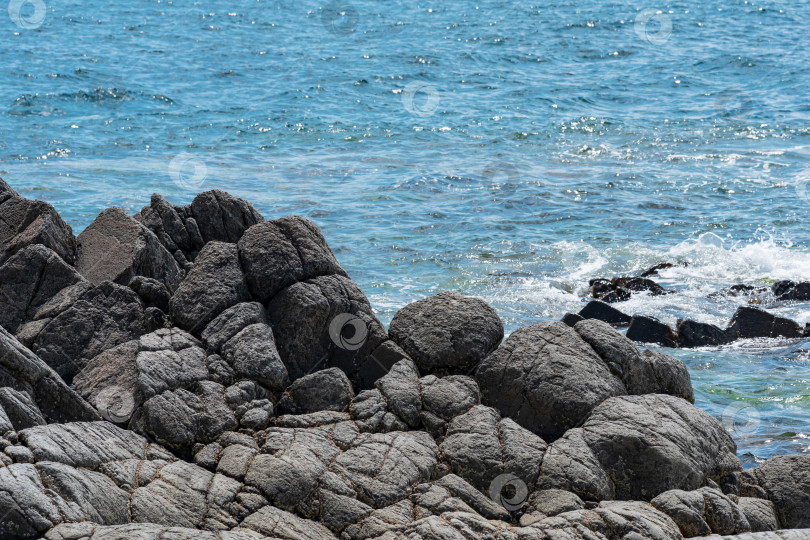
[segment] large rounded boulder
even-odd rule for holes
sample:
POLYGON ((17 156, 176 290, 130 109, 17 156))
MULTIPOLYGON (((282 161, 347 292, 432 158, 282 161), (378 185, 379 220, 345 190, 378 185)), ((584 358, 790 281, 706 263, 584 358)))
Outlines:
POLYGON ((739 488, 742 465, 736 454, 736 444, 718 420, 681 398, 653 393, 652 395, 614 397, 597 406, 581 427, 569 430, 562 438, 552 443, 544 458, 539 486, 545 489, 555 488, 574 492, 585 500, 649 500, 664 492, 675 489, 690 491, 706 486, 721 486, 728 493, 739 488))
POLYGON ((603 360, 573 329, 561 322, 539 324, 517 330, 493 353, 482 362, 475 376, 481 390, 483 403, 497 409, 503 414, 546 440, 556 439, 585 419, 594 407, 610 397, 623 395, 627 393, 622 381, 613 375, 603 360))
POLYGON ((495 310, 480 299, 467 297, 455 292, 446 291, 420 300, 406 306, 397 313, 390 324, 389 335, 416 363, 423 373, 463 374, 476 366, 501 343, 504 335, 503 325, 495 310))

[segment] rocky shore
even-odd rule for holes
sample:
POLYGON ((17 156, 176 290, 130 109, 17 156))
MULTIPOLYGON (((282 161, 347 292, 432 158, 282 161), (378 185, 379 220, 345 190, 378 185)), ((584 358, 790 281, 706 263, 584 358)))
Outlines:
MULTIPOLYGON (((642 325, 684 347, 684 324, 675 333, 597 302, 578 316, 521 328, 506 338, 499 315, 483 301, 447 291, 403 307, 385 331, 364 295, 339 264, 316 224, 297 216, 266 221, 250 203, 220 191, 202 193, 188 206, 176 207, 157 194, 135 217, 115 208, 104 211, 77 237, 50 204, 25 199, 0 179, 0 539, 279 539, 300 540, 639 539, 723 538, 792 540, 810 538, 810 455, 779 456, 744 472, 733 440, 719 421, 695 406, 689 374, 683 362, 654 350, 643 350, 610 325, 642 325)), ((742 312, 722 335, 738 335, 765 324, 758 313, 742 312)), ((767 323, 769 335, 804 331, 772 317, 767 323)))

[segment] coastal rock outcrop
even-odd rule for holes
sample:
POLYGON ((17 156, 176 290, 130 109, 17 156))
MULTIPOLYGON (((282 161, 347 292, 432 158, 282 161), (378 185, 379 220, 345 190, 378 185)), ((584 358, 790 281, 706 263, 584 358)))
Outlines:
MULTIPOLYGON (((627 335, 670 346, 674 333, 655 319, 628 316, 596 300, 576 316, 517 329, 503 342, 504 326, 495 311, 480 300, 447 291, 418 301, 397 312, 388 335, 362 291, 341 268, 317 226, 300 216, 267 221, 247 202, 216 190, 198 195, 190 205, 177 208, 158 195, 133 219, 120 210, 105 211, 79 237, 78 252, 69 250, 73 232, 60 226, 50 206, 30 204, 0 181, 0 208, 15 225, 0 230, 3 252, 0 271, 0 538, 66 540, 122 538, 316 540, 549 540, 564 539, 680 540, 691 535, 736 535, 741 539, 806 537, 810 509, 807 455, 774 457, 744 472, 733 441, 720 422, 695 406, 690 377, 684 363, 657 350, 643 350, 611 326, 630 325, 627 335)), ((730 326, 736 334, 794 335, 795 327, 775 316, 742 310, 730 326)), ((678 340, 688 327, 699 337, 710 331, 684 322, 678 340)), ((800 283, 778 286, 795 299, 800 283)), ((619 287, 645 286, 638 278, 619 287)))

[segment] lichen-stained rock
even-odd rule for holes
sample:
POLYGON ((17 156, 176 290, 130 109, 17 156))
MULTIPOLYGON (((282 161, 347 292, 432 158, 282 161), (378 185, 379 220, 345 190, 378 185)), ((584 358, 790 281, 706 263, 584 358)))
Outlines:
POLYGON ((210 322, 227 309, 237 304, 250 300, 246 279, 239 262, 236 245, 219 242, 212 242, 207 244, 199 254, 193 267, 177 289, 170 302, 171 315, 178 326, 196 335, 200 334, 210 322))
POLYGON ((476 366, 502 342, 504 334, 503 324, 494 309, 480 299, 467 297, 455 292, 446 291, 417 301, 399 310, 391 322, 389 332, 391 337, 416 363, 423 373, 458 374, 467 373, 476 366))
POLYGON ((4 329, 0 327, 0 386, 8 387, 7 392, 15 391, 27 395, 30 400, 38 406, 39 411, 47 422, 90 421, 100 419, 92 407, 64 383, 60 377, 44 362, 4 329))
POLYGON ((611 373, 606 364, 575 330, 560 322, 538 324, 519 329, 510 335, 501 346, 481 363, 476 373, 476 379, 482 392, 482 402, 497 409, 524 427, 544 438, 555 439, 584 420, 594 407, 610 397, 623 395, 627 393, 621 381, 611 373))
POLYGON ((353 390, 350 382, 343 371, 337 368, 329 368, 300 378, 287 388, 278 403, 280 413, 297 415, 312 413, 320 411, 342 411, 346 409, 354 396, 353 390))
POLYGON ((160 195, 153 195, 150 206, 143 208, 135 217, 155 234, 161 243, 174 257, 183 268, 188 268, 189 264, 194 262, 201 249, 209 242, 214 241, 234 243, 238 242, 246 230, 252 226, 263 221, 263 218, 250 203, 219 190, 214 190, 197 195, 191 205, 180 207, 173 206, 160 195))
POLYGON ((154 330, 157 322, 149 317, 149 311, 135 292, 128 288, 111 282, 106 282, 86 291, 68 308, 49 320, 38 334, 32 345, 32 350, 68 382, 93 358, 104 351, 154 330))
POLYGON ((126 286, 136 275, 161 281, 171 292, 175 290, 182 280, 182 270, 172 256, 160 243, 154 234, 120 208, 111 208, 102 212, 77 238, 76 268, 81 274, 95 285, 109 280, 126 286))
POLYGON ((788 455, 772 457, 750 472, 764 491, 768 499, 773 502, 777 516, 782 527, 789 529, 810 528, 810 455, 788 455))
POLYGON ((510 419, 501 419, 497 411, 479 404, 464 414, 453 419, 448 428, 446 436, 441 446, 442 453, 451 466, 454 473, 485 493, 490 493, 494 480, 502 475, 510 475, 523 483, 528 491, 532 490, 536 484, 547 445, 542 439, 518 425, 510 419))
POLYGON ((376 380, 387 373, 396 362, 408 356, 389 340, 382 325, 373 314, 373 310, 361 290, 347 277, 340 275, 329 275, 294 284, 277 294, 268 305, 267 310, 276 339, 277 348, 292 380, 297 379, 311 372, 331 367, 338 367, 346 373, 356 390, 370 389, 376 380))
POLYGON ((734 502, 718 490, 710 488, 703 488, 693 491, 672 490, 660 494, 651 501, 652 505, 672 518, 676 523, 685 537, 704 536, 712 533, 721 534, 737 534, 751 531, 751 527, 743 512, 734 502))
POLYGON ((719 421, 680 398, 655 394, 642 396, 625 396, 608 399, 596 408, 580 428, 569 430, 564 437, 551 444, 543 460, 542 473, 538 481, 538 487, 564 489, 575 493, 586 500, 649 500, 670 489, 695 490, 712 480, 729 492, 738 488, 742 466, 736 455, 736 445, 719 421))
POLYGON ((658 393, 676 395, 694 403, 694 395, 688 370, 682 361, 658 352, 650 351, 640 352, 631 340, 616 331, 609 324, 593 319, 578 322, 574 327, 577 332, 597 353, 616 376, 622 381, 629 395, 640 395, 658 393))
POLYGON ((19 326, 24 323, 33 320, 38 310, 61 291, 84 280, 80 274, 53 251, 46 247, 38 244, 24 247, 4 262, 0 268, 0 325, 15 334, 19 326))
POLYGON ((0 178, 0 264, 26 246, 41 244, 52 250, 68 264, 73 265, 75 261, 76 241, 71 228, 50 204, 42 201, 32 201, 21 196, 0 178))
POLYGON ((737 502, 739 508, 745 516, 751 527, 752 532, 776 531, 780 528, 780 524, 775 512, 774 504, 768 500, 759 499, 748 497, 740 497, 737 502))
POLYGON ((336 536, 324 526, 316 522, 304 519, 280 509, 269 506, 265 507, 251 515, 241 524, 243 528, 249 529, 272 538, 295 540, 337 540, 336 536))

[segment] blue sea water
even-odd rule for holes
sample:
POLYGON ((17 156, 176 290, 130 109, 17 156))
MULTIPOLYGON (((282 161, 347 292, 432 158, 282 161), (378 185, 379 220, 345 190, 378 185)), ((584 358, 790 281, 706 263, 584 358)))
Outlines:
MULTIPOLYGON (((681 316, 724 325, 743 299, 710 300, 707 295, 731 284, 810 279, 810 117, 808 59, 810 6, 807 2, 753 1, 642 3, 623 1, 510 2, 497 0, 422 2, 355 0, 324 2, 137 0, 121 3, 66 0, 11 0, 7 14, 0 11, 0 175, 26 196, 51 202, 78 233, 109 205, 137 212, 156 191, 180 205, 200 191, 217 187, 251 200, 266 217, 301 214, 319 223, 341 263, 362 287, 385 324, 404 304, 441 289, 455 289, 484 298, 496 307, 510 330, 580 309, 589 278, 630 273, 661 261, 686 261, 690 265, 665 271, 659 280, 679 292, 663 297, 638 296, 620 308, 673 322, 681 316)), ((689 365, 698 403, 730 427, 747 467, 770 455, 810 450, 810 348, 807 342, 742 342, 718 349, 670 351, 689 365)), ((810 304, 783 306, 778 313, 810 322, 810 304)))

